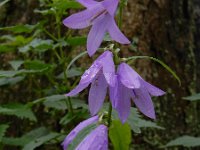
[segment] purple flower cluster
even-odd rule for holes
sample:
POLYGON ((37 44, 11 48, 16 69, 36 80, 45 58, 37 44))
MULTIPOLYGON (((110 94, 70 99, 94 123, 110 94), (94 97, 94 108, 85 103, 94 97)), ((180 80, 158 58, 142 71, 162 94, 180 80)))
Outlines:
MULTIPOLYGON (((102 106, 108 90, 110 99, 112 106, 118 113, 120 119, 123 124, 127 119, 130 113, 131 104, 131 100, 143 114, 150 118, 155 119, 155 113, 153 104, 150 96, 162 96, 165 92, 147 82, 135 71, 126 63, 122 62, 117 66, 117 70, 115 70, 115 64, 113 60, 113 54, 108 50, 101 55, 97 58, 89 69, 84 72, 78 85, 70 92, 65 95, 68 96, 74 96, 86 88, 91 84, 89 92, 89 96, 88 100, 90 113, 93 117, 80 123, 80 124, 69 133, 62 144, 64 150, 68 149, 68 147, 73 140, 78 134, 82 130, 88 126, 92 124, 100 124, 92 131, 77 145, 76 150, 107 150, 108 146, 107 127, 104 125, 98 122, 99 118, 95 115, 98 113, 102 106)), ((106 32, 108 32, 112 40, 116 41, 122 44, 129 44, 130 42, 119 29, 116 24, 114 18, 115 14, 119 1, 120 0, 75 0, 81 4, 86 7, 86 9, 78 13, 72 15, 67 18, 63 21, 64 25, 70 28, 75 29, 81 29, 93 25, 88 35, 87 44, 87 50, 89 55, 92 56, 98 49, 102 42, 106 32)))
POLYGON ((155 119, 155 113, 153 104, 150 96, 162 96, 165 92, 143 80, 141 76, 136 72, 126 63, 122 63, 118 66, 116 74, 115 71, 115 66, 113 60, 113 55, 110 51, 106 51, 101 55, 97 59, 87 71, 83 74, 79 83, 76 88, 70 92, 65 96, 73 96, 77 94, 87 87, 91 82, 91 87, 89 93, 89 108, 92 116, 97 114, 103 104, 106 94, 108 88, 111 102, 112 103, 112 107, 116 109, 119 115, 120 120, 124 123, 127 119, 130 112, 131 102, 131 98, 135 104, 142 113, 148 117, 155 119))

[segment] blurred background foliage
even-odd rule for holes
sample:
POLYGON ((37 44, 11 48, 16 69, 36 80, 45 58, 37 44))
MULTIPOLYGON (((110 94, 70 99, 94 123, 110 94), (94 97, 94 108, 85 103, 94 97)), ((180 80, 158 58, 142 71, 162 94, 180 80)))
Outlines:
MULTIPOLYGON (((1 96, 0 101, 0 149, 11 150, 21 149, 26 150, 41 149, 46 150, 61 149, 60 143, 75 125, 89 116, 87 105, 87 90, 76 97, 68 99, 62 95, 78 84, 81 75, 98 55, 97 53, 93 59, 89 58, 85 52, 86 36, 88 30, 70 30, 63 26, 62 20, 69 15, 84 8, 73 0, 0 0, 0 92, 1 96)), ((200 73, 200 36, 199 32, 200 18, 200 1, 196 0, 128 0, 123 15, 122 30, 132 41, 131 46, 121 46, 121 56, 126 57, 141 55, 147 55, 155 57, 163 61, 171 67, 181 79, 181 85, 164 69, 160 66, 152 61, 140 59, 132 62, 132 66, 147 80, 167 92, 165 96, 154 99, 154 102, 157 115, 157 119, 153 121, 143 117, 133 107, 128 122, 132 131, 132 137, 130 141, 130 148, 123 148, 128 149, 144 150, 147 149, 170 149, 174 150, 191 149, 198 149, 200 144, 200 103, 200 94, 200 79, 198 78, 200 73)), ((110 43, 109 37, 104 38, 106 44, 110 43)), ((110 137, 115 130, 111 128, 110 137)), ((116 130, 121 130, 120 124, 116 130)), ((123 129, 126 133, 128 127, 123 129)), ((110 138, 112 141, 117 139, 110 138)))

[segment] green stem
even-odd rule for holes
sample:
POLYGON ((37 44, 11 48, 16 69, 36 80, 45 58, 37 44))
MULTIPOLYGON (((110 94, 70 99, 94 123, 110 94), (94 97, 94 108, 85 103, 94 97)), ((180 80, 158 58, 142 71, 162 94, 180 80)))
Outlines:
POLYGON ((58 40, 56 37, 45 29, 43 29, 44 32, 55 41, 57 42, 58 40))
POLYGON ((111 123, 112 111, 112 104, 110 102, 109 106, 108 115, 108 121, 107 119, 108 123, 108 127, 110 127, 111 123))
POLYGON ((71 101, 71 99, 69 97, 66 102, 69 113, 73 116, 74 113, 73 108, 71 101))
POLYGON ((122 23, 123 9, 124 4, 124 0, 122 0, 120 1, 119 10, 118 23, 119 28, 121 29, 122 23))

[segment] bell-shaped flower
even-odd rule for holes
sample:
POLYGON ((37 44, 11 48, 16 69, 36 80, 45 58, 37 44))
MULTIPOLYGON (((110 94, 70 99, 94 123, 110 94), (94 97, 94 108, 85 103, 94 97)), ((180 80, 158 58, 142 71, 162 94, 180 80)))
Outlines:
POLYGON ((85 28, 91 25, 92 25, 92 27, 89 33, 87 41, 87 50, 89 55, 92 56, 96 51, 99 47, 101 43, 103 40, 105 33, 108 32, 111 38, 116 41, 122 44, 130 44, 130 42, 119 29, 116 24, 114 17, 119 1, 120 0, 104 0, 99 2, 94 0, 77 0, 77 1, 87 8, 84 10, 78 13, 72 15, 63 20, 63 24, 68 27, 71 28, 76 29, 80 29, 85 28))
POLYGON ((107 91, 107 87, 109 86, 113 86, 114 84, 114 78, 113 78, 115 74, 115 68, 113 60, 113 55, 110 51, 106 51, 100 56, 99 56, 89 69, 85 71, 85 72, 81 77, 81 79, 78 85, 72 91, 65 95, 68 96, 73 96, 77 94, 87 87, 91 84, 91 87, 89 93, 89 108, 92 116, 93 115, 97 114, 97 113, 103 104, 107 91))
POLYGON ((131 98, 135 104, 140 111, 145 115, 150 118, 155 119, 155 113, 153 103, 151 99, 151 96, 160 96, 164 94, 165 94, 165 92, 143 80, 141 76, 136 72, 128 65, 125 63, 121 63, 118 67, 117 73, 114 78, 115 82, 115 86, 114 87, 110 87, 110 98, 113 106, 117 111, 119 115, 120 120, 124 123, 127 119, 129 115, 130 111, 131 103, 131 98))
POLYGON ((100 125, 95 129, 83 139, 83 140, 76 148, 76 150, 108 150, 108 133, 107 133, 108 131, 107 126, 103 125, 100 125))
POLYGON ((68 147, 71 142, 72 142, 79 132, 88 126, 92 124, 97 123, 99 119, 98 116, 94 116, 94 117, 88 119, 78 124, 67 136, 64 140, 62 144, 63 148, 63 150, 67 150, 68 147))

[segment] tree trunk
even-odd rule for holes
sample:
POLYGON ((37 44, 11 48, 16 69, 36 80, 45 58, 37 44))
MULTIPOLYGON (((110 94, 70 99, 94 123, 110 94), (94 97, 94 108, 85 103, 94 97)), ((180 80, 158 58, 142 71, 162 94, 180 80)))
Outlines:
MULTIPOLYGON (((200 86, 200 79, 196 77, 200 75, 200 46, 199 42, 200 38, 199 30, 200 22, 200 0, 174 0, 176 1, 168 0, 133 0, 128 2, 128 7, 125 12, 124 23, 123 29, 128 29, 128 31, 124 30, 129 36, 138 39, 138 50, 136 54, 148 55, 153 56, 163 61, 173 69, 181 79, 181 87, 178 83, 166 70, 153 62, 151 63, 146 63, 146 60, 138 61, 137 64, 138 68, 143 72, 143 76, 150 79, 156 85, 160 87, 168 93, 165 97, 155 101, 158 121, 167 129, 163 132, 161 132, 162 136, 160 136, 162 140, 167 141, 181 135, 187 134, 192 135, 199 132, 199 122, 198 118, 199 110, 197 104, 186 101, 181 98, 199 92, 200 86)), ((129 54, 133 55, 134 53, 129 54)))

